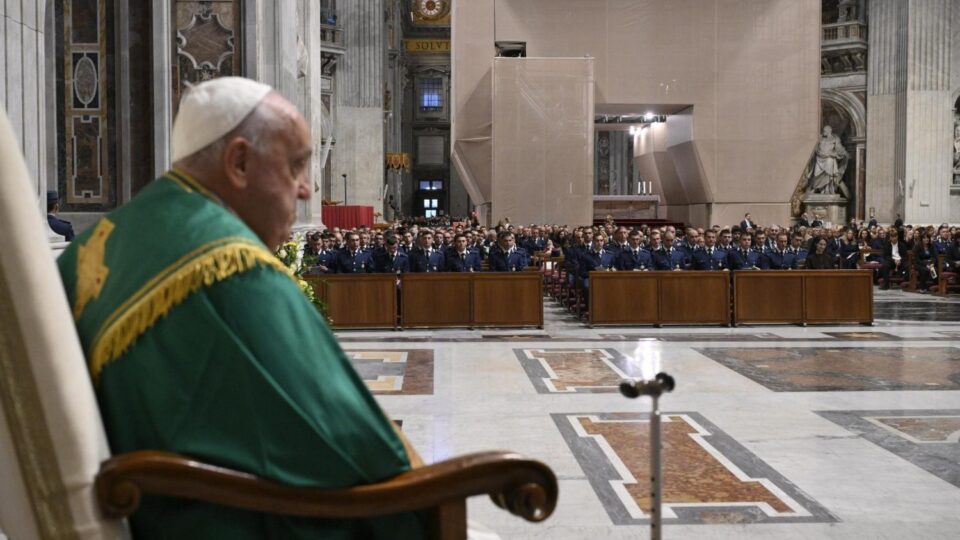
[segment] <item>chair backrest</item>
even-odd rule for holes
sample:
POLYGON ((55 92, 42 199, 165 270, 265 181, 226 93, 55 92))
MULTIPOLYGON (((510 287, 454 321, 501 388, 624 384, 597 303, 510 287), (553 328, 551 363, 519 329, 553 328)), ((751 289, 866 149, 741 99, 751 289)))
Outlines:
POLYGON ((45 220, 29 187, 29 175, 4 109, 0 109, 0 288, 0 464, 0 528, 10 539, 114 539, 128 536, 123 522, 101 520, 94 495, 93 483, 101 462, 110 456, 104 429, 75 327, 48 242, 45 220))

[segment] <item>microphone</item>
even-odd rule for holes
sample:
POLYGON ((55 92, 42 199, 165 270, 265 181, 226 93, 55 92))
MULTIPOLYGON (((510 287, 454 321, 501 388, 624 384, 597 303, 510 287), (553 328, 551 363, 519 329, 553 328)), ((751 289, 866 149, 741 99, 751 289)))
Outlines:
POLYGON ((662 372, 656 375, 654 379, 650 380, 624 379, 620 384, 619 389, 621 394, 626 397, 633 399, 642 396, 659 397, 661 394, 673 391, 675 387, 675 381, 673 377, 666 373, 662 372))

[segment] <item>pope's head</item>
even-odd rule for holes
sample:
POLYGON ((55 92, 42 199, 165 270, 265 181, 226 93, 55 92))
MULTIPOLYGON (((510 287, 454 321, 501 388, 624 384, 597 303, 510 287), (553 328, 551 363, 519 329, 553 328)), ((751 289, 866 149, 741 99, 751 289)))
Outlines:
POLYGON ((823 137, 824 136, 828 136, 832 134, 832 127, 828 125, 825 125, 822 130, 823 137))
POLYGON ((269 87, 248 79, 229 77, 209 81, 193 87, 184 98, 174 125, 173 140, 174 166, 193 176, 219 197, 272 249, 288 238, 296 217, 297 200, 308 200, 311 194, 308 176, 308 166, 312 151, 311 136, 306 122, 295 106, 269 87))

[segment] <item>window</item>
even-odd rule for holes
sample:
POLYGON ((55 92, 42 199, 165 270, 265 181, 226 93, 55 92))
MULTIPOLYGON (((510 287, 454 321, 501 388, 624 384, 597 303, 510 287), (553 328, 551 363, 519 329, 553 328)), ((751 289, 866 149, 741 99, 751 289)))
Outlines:
POLYGON ((442 112, 444 107, 443 82, 442 78, 425 78, 420 80, 420 110, 423 112, 442 112))
POLYGON ((436 191, 442 189, 442 180, 421 180, 419 183, 419 189, 426 191, 436 191))
POLYGON ((424 217, 430 218, 431 217, 437 217, 439 204, 438 206, 439 199, 423 199, 424 213, 424 217))

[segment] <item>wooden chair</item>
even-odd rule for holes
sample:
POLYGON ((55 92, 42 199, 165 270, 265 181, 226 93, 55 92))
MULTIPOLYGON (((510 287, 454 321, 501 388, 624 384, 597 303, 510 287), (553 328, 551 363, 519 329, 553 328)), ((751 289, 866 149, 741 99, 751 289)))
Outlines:
POLYGON ((946 254, 939 254, 937 258, 938 279, 937 290, 937 294, 945 296, 952 290, 960 291, 960 273, 955 270, 951 271, 944 270, 946 266, 946 254))
POLYGON ((124 519, 134 513, 144 495, 160 495, 208 502, 258 512, 317 518, 361 518, 408 511, 424 511, 428 517, 430 538, 446 540, 466 538, 466 498, 488 494, 498 506, 534 523, 547 518, 555 508, 558 489, 555 475, 545 464, 508 452, 473 453, 414 470, 376 484, 326 490, 287 486, 264 478, 202 462, 189 456, 149 450, 111 456, 97 403, 71 313, 47 243, 40 197, 29 189, 27 171, 5 113, 0 108, 0 231, 0 325, 0 531, 15 540, 62 538, 97 539, 130 538, 124 519))

